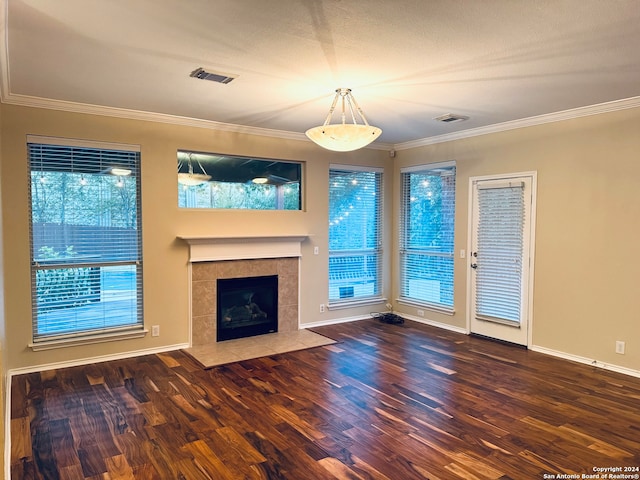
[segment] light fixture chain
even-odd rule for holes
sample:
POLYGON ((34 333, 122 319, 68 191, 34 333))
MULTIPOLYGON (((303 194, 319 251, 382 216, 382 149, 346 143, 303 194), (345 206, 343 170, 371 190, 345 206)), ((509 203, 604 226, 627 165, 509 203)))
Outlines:
POLYGON ((201 170, 202 174, 207 175, 208 175, 201 163, 199 159, 197 157, 196 160, 201 170))
POLYGON ((356 116, 354 111, 354 107, 352 101, 353 97, 349 94, 346 95, 346 100, 349 107, 349 111, 352 119, 353 124, 357 124, 357 121, 356 116))
POLYGON ((337 103, 338 99, 340 95, 340 91, 338 88, 335 95, 327 116, 323 125, 328 125, 330 122, 337 103))
MULTIPOLYGON (((365 125, 369 126, 369 125, 364 114, 362 110, 359 106, 353 95, 350 94, 350 97, 359 114, 363 121, 365 125)), ((355 119, 354 118, 354 123, 356 123, 355 119)))

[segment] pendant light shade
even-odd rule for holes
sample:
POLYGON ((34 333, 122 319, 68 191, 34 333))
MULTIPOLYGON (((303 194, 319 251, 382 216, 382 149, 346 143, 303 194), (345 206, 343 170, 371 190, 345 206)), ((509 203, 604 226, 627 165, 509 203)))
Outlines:
POLYGON ((211 178, 209 175, 192 173, 178 173, 178 183, 187 186, 195 186, 203 184, 207 182, 211 178))
POLYGON ((380 128, 369 125, 361 109, 355 100, 350 89, 341 88, 336 90, 336 94, 325 121, 323 125, 311 128, 305 132, 306 136, 321 147, 330 150, 343 152, 356 150, 365 147, 379 137, 382 132, 380 128), (329 124, 339 99, 341 103, 341 124, 329 124), (351 115, 352 124, 346 122, 347 112, 351 115), (357 124, 357 117, 361 118, 362 124, 357 124))

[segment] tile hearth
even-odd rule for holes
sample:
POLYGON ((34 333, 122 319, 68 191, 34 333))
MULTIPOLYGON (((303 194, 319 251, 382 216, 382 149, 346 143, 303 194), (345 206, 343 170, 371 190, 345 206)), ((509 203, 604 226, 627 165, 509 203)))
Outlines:
POLYGON ((315 347, 329 345, 337 342, 332 339, 308 330, 299 330, 290 332, 280 332, 220 342, 215 342, 205 345, 197 345, 183 350, 205 368, 209 368, 229 363, 294 351, 315 347))

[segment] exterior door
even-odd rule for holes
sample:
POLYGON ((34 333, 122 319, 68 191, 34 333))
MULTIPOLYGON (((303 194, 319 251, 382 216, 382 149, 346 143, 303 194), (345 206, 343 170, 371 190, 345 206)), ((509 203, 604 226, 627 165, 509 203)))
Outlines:
POLYGON ((529 345, 530 309, 530 299, 532 288, 532 261, 533 253, 535 173, 490 177, 478 177, 470 179, 471 203, 469 266, 470 303, 468 316, 470 332, 521 345, 529 345))

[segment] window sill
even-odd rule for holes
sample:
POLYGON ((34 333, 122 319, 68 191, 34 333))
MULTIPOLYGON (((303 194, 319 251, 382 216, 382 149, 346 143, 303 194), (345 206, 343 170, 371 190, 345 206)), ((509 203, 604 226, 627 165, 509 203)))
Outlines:
POLYGON ((380 304, 384 304, 388 300, 385 298, 376 297, 376 298, 357 299, 338 303, 330 303, 326 305, 329 310, 334 310, 350 308, 369 305, 380 304))
POLYGON ((400 298, 395 300, 400 304, 424 309, 451 316, 455 314, 455 309, 448 307, 440 306, 424 302, 417 301, 406 299, 400 298))
POLYGON ((65 338, 61 339, 30 343, 28 346, 35 352, 69 347, 124 340, 142 338, 148 334, 149 330, 144 329, 132 331, 124 331, 100 334, 89 336, 65 338))

